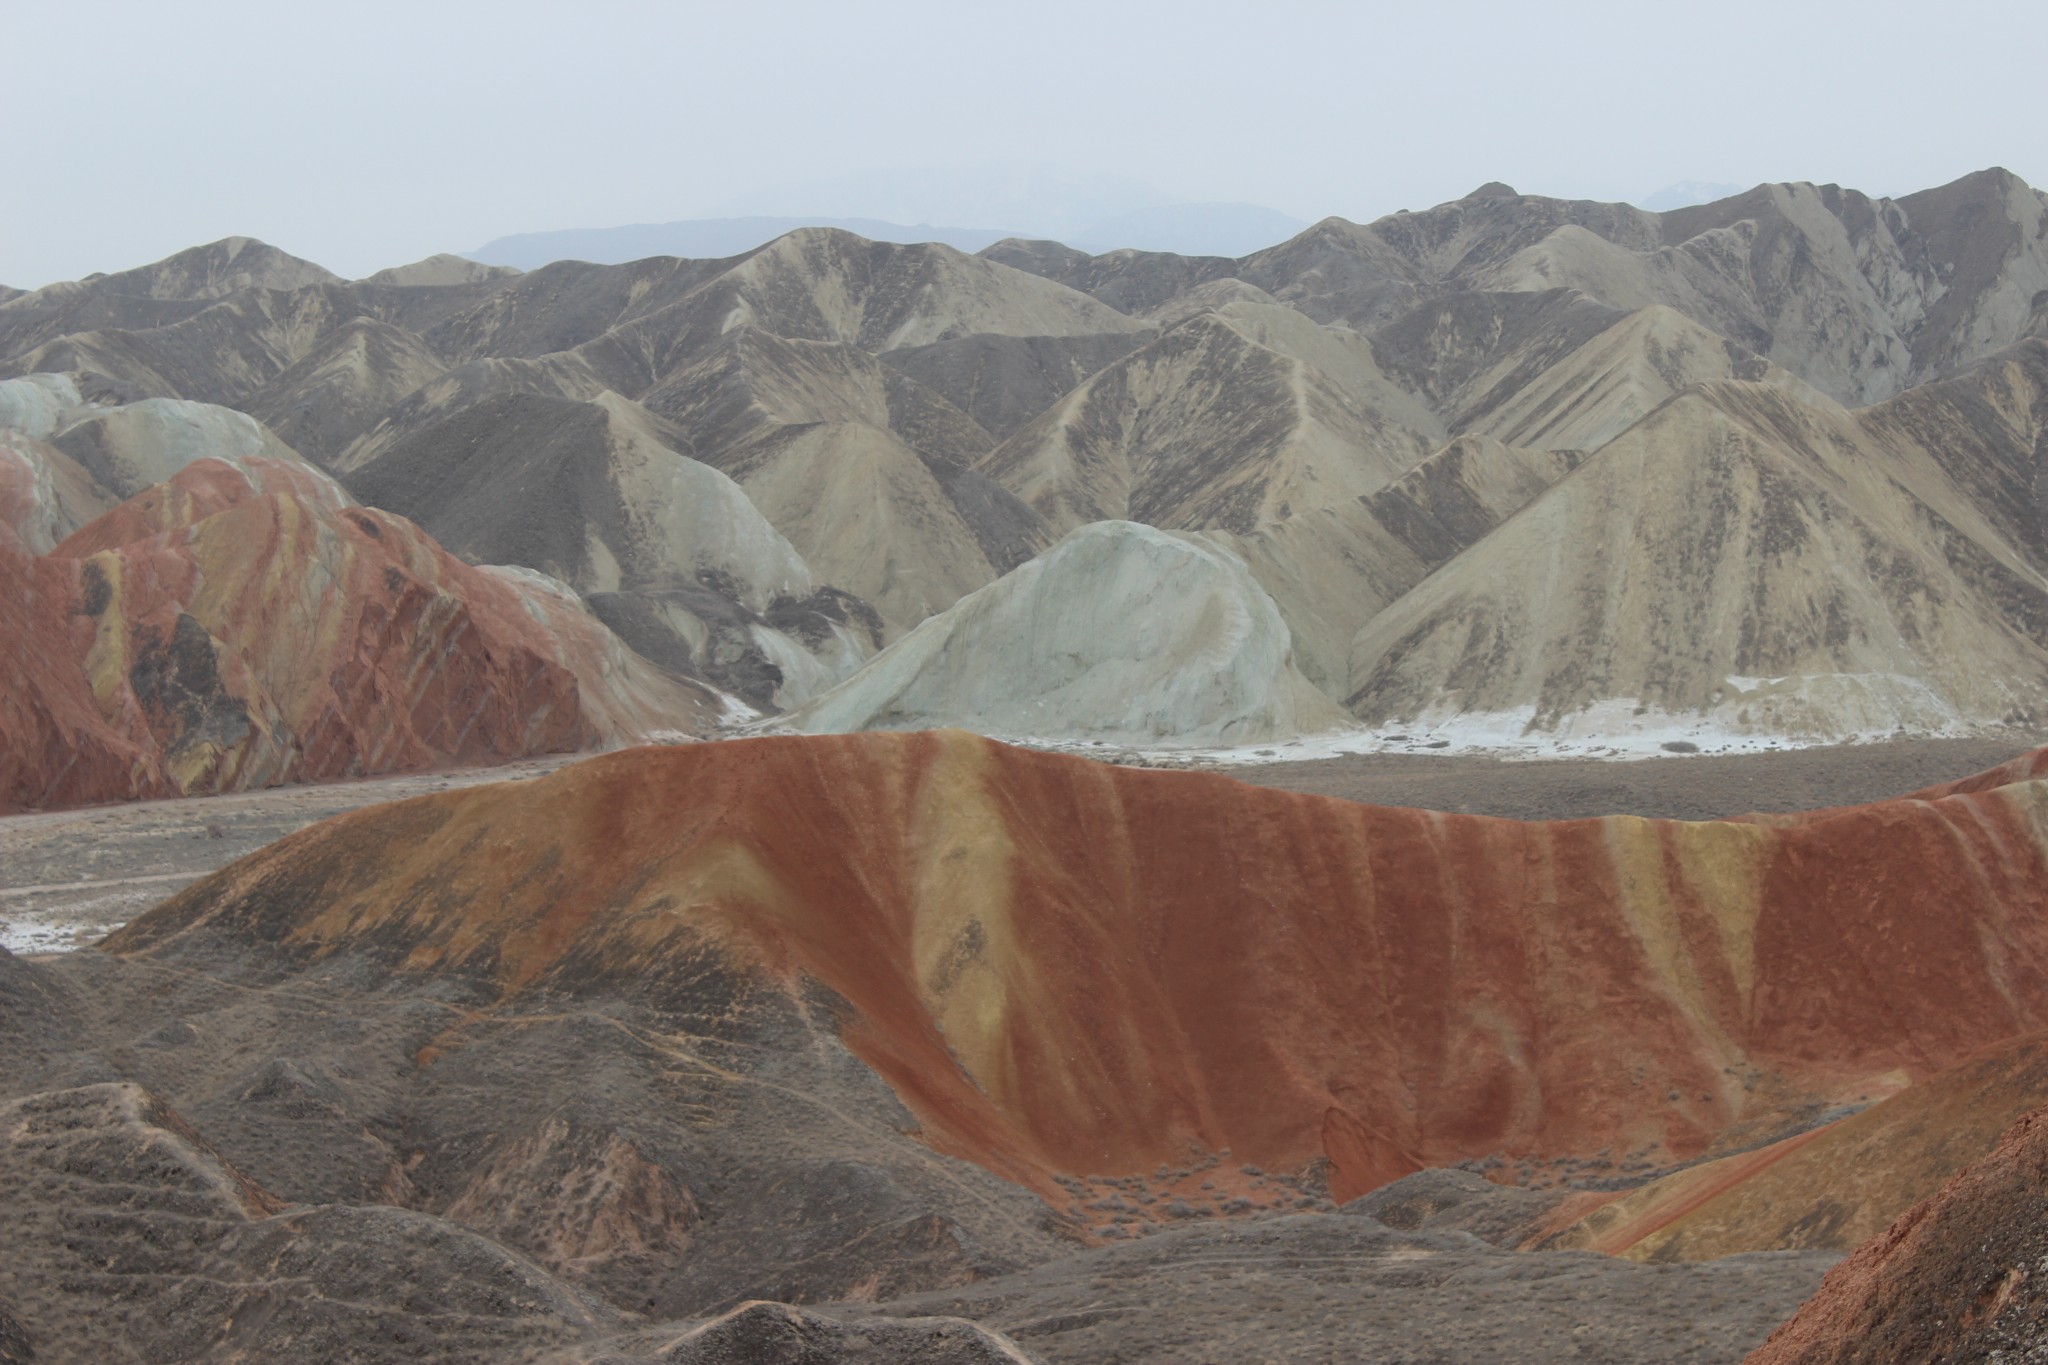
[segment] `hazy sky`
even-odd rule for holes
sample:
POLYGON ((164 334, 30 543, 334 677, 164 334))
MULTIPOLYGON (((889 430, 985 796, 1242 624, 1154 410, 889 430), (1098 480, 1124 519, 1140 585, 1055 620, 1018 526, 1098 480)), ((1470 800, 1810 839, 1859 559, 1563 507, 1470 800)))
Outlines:
POLYGON ((0 282, 22 287, 135 265, 226 234, 252 234, 349 276, 521 231, 669 220, 717 213, 770 187, 893 168, 1016 159, 1133 178, 1188 200, 1250 200, 1310 220, 1334 213, 1358 220, 1455 198, 1488 179, 1558 196, 1637 200, 1671 182, 1808 179, 1901 194, 1995 163, 2048 187, 2048 120, 2041 116, 2048 5, 2033 1, 1530 4, 1008 0, 1004 3, 488 3, 109 3, 0 0, 0 107, 16 165, 0 221, 0 282))

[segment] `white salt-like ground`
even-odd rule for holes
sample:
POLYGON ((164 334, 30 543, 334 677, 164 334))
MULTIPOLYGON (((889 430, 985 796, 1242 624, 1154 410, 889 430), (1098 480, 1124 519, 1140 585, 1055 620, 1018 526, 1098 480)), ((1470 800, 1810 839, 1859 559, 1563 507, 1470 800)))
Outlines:
MULTIPOLYGON (((1958 738, 2001 731, 2005 726, 1987 716, 1965 717, 1920 679, 1888 673, 1836 674, 1773 678, 1729 675, 1708 709, 1680 714, 1651 708, 1631 698, 1605 699, 1539 728, 1534 705, 1490 713, 1435 709, 1413 719, 1373 727, 1342 728, 1233 746, 1183 742, 1166 733, 1151 742, 1044 734, 975 723, 970 716, 950 722, 1025 747, 1098 756, 1131 756, 1159 763, 1247 764, 1330 758, 1348 754, 1393 753, 1493 756, 1508 760, 1585 759, 1633 760, 1699 753, 1740 754, 1882 742, 1906 738, 1958 738)), ((746 727, 753 734, 799 733, 798 729, 771 719, 746 727)))
POLYGON ((128 921, 132 912, 123 911, 111 920, 89 917, 77 918, 73 912, 60 919, 46 919, 18 915, 10 919, 4 906, 0 906, 0 947, 20 956, 68 952, 98 941, 128 921))
POLYGON ((1338 730, 1262 744, 1228 747, 1182 746, 1165 739, 1156 745, 1122 746, 1039 736, 997 736, 1030 748, 1098 755, 1126 753, 1161 762, 1182 761, 1227 765, 1327 759, 1349 754, 1387 753, 1494 756, 1505 760, 1602 759, 1621 761, 1703 754, 1743 754, 1890 741, 1902 738, 1959 738, 1994 728, 1938 719, 1940 713, 1922 709, 1903 723, 1897 712, 1881 711, 1857 718, 1880 723, 1830 731, 1766 729, 1738 720, 1740 702, 1787 682, 1783 679, 1729 679, 1737 694, 1708 713, 1677 714, 1650 710, 1629 699, 1605 700, 1559 720, 1552 729, 1535 729, 1535 707, 1488 713, 1443 713, 1378 727, 1338 730))

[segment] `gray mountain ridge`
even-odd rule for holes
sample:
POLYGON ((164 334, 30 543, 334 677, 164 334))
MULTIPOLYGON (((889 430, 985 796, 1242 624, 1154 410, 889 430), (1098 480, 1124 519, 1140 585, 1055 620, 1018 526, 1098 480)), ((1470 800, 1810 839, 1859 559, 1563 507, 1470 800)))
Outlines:
MULTIPOLYGON (((1790 678, 1799 702, 1729 709, 1726 724, 1839 736, 1882 724, 1968 729, 2048 712, 2043 646, 2006 618, 2043 588, 2039 524, 2021 508, 2038 425, 2033 351, 2012 351, 1980 398, 1909 406, 1914 423, 1844 424, 1841 412, 1899 398, 2048 332, 2048 199, 1996 167, 1896 201, 1825 185, 1769 185, 1669 212, 1526 195, 1494 182, 1459 200, 1361 225, 1331 218, 1248 256, 1104 251, 1009 237, 975 252, 806 226, 737 256, 552 262, 521 273, 438 258, 350 283, 247 238, 0 302, 0 372, 89 371, 149 394, 244 407, 353 487, 482 554, 566 578, 642 652, 771 709, 799 706, 883 648, 1093 520, 1138 521, 1242 556, 1288 626, 1301 675, 1367 723, 1478 715, 1541 730, 1605 702, 1698 717, 1749 685, 1592 666, 1548 633, 1503 632, 1497 611, 1443 585, 1526 579, 1530 518, 1581 503, 1614 544, 1572 543, 1631 563, 1629 499, 1592 491, 1627 461, 1599 456, 1674 401, 1705 415, 1685 439, 1750 441, 1755 460, 1723 469, 1738 484, 1811 467, 1814 432, 1858 447, 1861 475, 1905 481, 1911 502, 1827 475, 1810 515, 1863 518, 1862 544, 1915 565, 1885 577, 1936 593, 1937 631, 1911 598, 1726 597, 1708 615, 1727 638, 1697 645, 1741 677, 1790 678), (727 478, 801 568, 734 571, 681 493, 658 534, 629 507, 669 475, 708 494, 727 478), (1423 553, 1384 492, 1434 468, 1464 508, 1423 553), (1936 666, 1920 644, 1952 630, 2000 677, 1987 689, 1936 666), (1814 610, 1854 623, 1834 633, 1787 631, 1780 614, 1814 610), (1429 623, 1389 614, 1416 592, 1451 615, 1429 623), (1989 463, 1945 471, 1938 452, 1968 448, 1989 463), (516 487, 564 490, 521 506, 516 487), (1730 385, 1772 389, 1762 408, 1730 385)), ((1688 578, 1629 608, 1644 619, 1691 620, 1717 590, 1688 578)), ((1752 530, 1771 522, 1770 496, 1729 487, 1752 530)), ((1158 559, 1134 550, 1099 571, 1143 575, 1158 559)), ((1777 534, 1695 552, 1753 555, 1777 534)), ((1564 566, 1560 583, 1603 581, 1585 566, 1564 566)), ((1091 727, 1052 712, 1050 733, 1091 727)), ((1575 617, 1589 642, 1609 628, 1575 617)))
MULTIPOLYGON (((463 255, 479 263, 529 270, 563 259, 613 265, 655 256, 725 258, 744 254, 790 232, 806 228, 831 228, 852 232, 871 240, 905 244, 936 242, 973 254, 1008 239, 1037 235, 1013 229, 905 224, 872 218, 814 215, 717 217, 601 228, 569 229, 514 234, 498 238, 463 255)), ((1295 234, 1308 224, 1276 211, 1240 203, 1170 204, 1106 218, 1070 235, 1072 244, 1095 253, 1130 248, 1198 254, 1244 255, 1295 234)))

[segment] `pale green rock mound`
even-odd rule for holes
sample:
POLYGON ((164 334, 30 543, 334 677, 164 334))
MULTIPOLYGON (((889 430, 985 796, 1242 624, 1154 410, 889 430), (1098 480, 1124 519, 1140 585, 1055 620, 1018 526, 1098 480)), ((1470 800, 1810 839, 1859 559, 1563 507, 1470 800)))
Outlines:
POLYGON ((780 721, 809 734, 955 726, 1003 737, 1194 747, 1259 743, 1345 727, 1349 719, 1295 667, 1290 633, 1275 604, 1236 556, 1142 524, 1106 520, 1079 527, 1047 552, 925 622, 835 688, 780 721))

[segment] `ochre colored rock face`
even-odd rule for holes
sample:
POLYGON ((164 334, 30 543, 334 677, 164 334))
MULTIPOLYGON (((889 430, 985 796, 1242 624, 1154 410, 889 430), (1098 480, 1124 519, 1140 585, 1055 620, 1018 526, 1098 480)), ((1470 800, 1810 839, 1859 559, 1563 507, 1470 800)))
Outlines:
POLYGON ((673 991, 712 958, 789 983, 819 981, 845 1001, 842 1035, 911 1105, 933 1144, 1044 1188, 1049 1174, 1142 1170, 1205 1150, 1287 1169, 1327 1156, 1333 1186, 1354 1194, 1417 1167, 1497 1153, 1533 1161, 1627 1152, 1666 1162, 1758 1140, 1790 1109, 1891 1091, 1997 1040, 2048 1026, 2048 791, 2033 783, 1945 799, 1883 803, 1800 822, 1687 824, 1619 818, 1541 824, 1372 807, 1245 786, 1217 776, 1121 769, 943 732, 758 740, 608 755, 535 782, 449 793, 352 815, 286 840, 185 893, 108 941, 114 952, 169 951, 225 933, 307 955, 366 952, 404 972, 465 971, 500 990, 673 991))
POLYGON ((259 494, 240 470, 205 459, 90 522, 42 559, 0 543, 0 694, 10 701, 0 713, 0 811, 226 789, 562 752, 647 732, 655 715, 680 730, 694 719, 702 700, 630 656, 618 667, 616 640, 569 600, 457 561, 407 520, 345 504, 317 488, 259 494))
POLYGON ((1819 1292, 1747 1359, 1746 1365, 1915 1365, 1932 1361, 2022 1360, 2037 1353, 2048 1332, 2048 1138, 2048 1109, 2038 1109, 2013 1124, 1990 1154, 1955 1176, 1935 1195, 1912 1208, 1829 1273, 1819 1292))
POLYGON ((1535 1238, 1544 1247, 1586 1249, 1651 1261, 1703 1260, 1751 1251, 1782 1249, 1850 1250, 1880 1233, 1900 1211, 1933 1194, 1966 1163, 1987 1153, 2007 1126, 2048 1098, 2048 1036, 2034 1035, 1993 1048, 1849 1117, 1737 1155, 1684 1168, 1606 1203, 1557 1234, 1535 1238))

